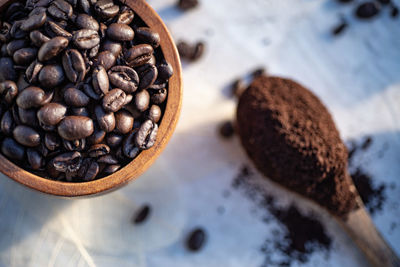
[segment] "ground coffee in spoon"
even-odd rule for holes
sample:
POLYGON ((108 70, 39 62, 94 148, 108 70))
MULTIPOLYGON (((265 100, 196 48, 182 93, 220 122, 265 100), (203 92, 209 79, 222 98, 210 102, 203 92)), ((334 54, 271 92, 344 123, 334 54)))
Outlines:
POLYGON ((275 77, 258 76, 240 97, 237 112, 237 129, 242 143, 247 153, 260 171, 270 178, 286 187, 312 199, 337 216, 344 216, 356 207, 355 195, 351 188, 351 179, 347 171, 347 164, 348 152, 340 137, 339 133, 330 114, 326 108, 314 94, 294 81, 275 77))

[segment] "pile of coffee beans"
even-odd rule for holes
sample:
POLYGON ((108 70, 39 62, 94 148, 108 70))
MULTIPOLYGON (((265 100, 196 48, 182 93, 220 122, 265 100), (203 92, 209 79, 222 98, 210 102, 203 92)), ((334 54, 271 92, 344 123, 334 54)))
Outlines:
POLYGON ((169 78, 174 74, 170 64, 166 62, 160 48, 160 37, 158 33, 149 28, 133 10, 122 3, 111 0, 28 0, 24 2, 14 2, 6 8, 0 19, 0 95, 0 141, 2 154, 21 167, 43 177, 73 182, 89 181, 112 174, 131 161, 143 150, 150 149, 154 145, 157 135, 158 125, 164 113, 169 78))

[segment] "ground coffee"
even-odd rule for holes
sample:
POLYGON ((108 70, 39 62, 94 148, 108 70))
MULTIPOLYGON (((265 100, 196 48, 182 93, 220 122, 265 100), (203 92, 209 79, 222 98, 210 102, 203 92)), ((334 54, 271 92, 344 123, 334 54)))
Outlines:
POLYGON ((299 84, 290 80, 274 77, 258 76, 240 98, 237 110, 237 129, 242 143, 247 153, 261 172, 275 181, 289 188, 314 200, 328 209, 337 216, 344 216, 356 207, 355 194, 350 189, 351 180, 347 170, 347 150, 341 139, 329 112, 317 97, 299 84))

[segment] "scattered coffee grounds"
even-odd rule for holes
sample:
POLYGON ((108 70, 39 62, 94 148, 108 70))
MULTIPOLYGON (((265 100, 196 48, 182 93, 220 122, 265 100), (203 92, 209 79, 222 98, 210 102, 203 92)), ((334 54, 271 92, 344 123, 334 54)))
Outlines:
POLYGON ((386 199, 385 192, 386 187, 384 183, 376 187, 373 184, 372 177, 367 174, 361 169, 357 169, 353 173, 352 171, 351 176, 359 194, 370 214, 373 215, 378 211, 382 210, 384 203, 386 199))
POLYGON ((345 217, 347 213, 356 208, 355 194, 350 189, 351 179, 347 171, 348 154, 329 112, 316 96, 296 82, 284 78, 260 76, 254 80, 240 98, 237 110, 237 128, 243 147, 256 166, 263 174, 286 187, 312 199, 329 210, 335 215, 345 217))
POLYGON ((247 166, 242 166, 232 182, 232 187, 242 192, 263 211, 262 220, 266 224, 270 223, 273 218, 279 222, 281 229, 273 232, 274 239, 267 238, 261 246, 260 250, 265 256, 264 261, 262 266, 290 266, 295 263, 306 263, 313 253, 322 251, 329 252, 331 248, 332 242, 323 225, 314 214, 304 214, 297 209, 293 204, 288 207, 279 207, 275 202, 274 197, 267 192, 257 183, 256 178, 247 166), (279 260, 271 255, 278 256, 279 260))
POLYGON ((362 3, 356 8, 355 13, 355 14, 358 18, 363 19, 369 19, 378 15, 381 9, 381 7, 377 2, 369 1, 367 2, 362 3))
POLYGON ((186 11, 187 10, 192 9, 198 6, 199 5, 199 1, 197 0, 179 0, 177 6, 178 4, 178 7, 182 10, 186 11))
POLYGON ((342 20, 342 21, 339 25, 335 26, 332 30, 332 34, 335 35, 335 36, 340 34, 344 32, 348 27, 348 23, 346 21, 342 20))
POLYGON ((151 211, 151 209, 149 205, 144 205, 144 206, 140 208, 138 212, 134 215, 133 220, 134 223, 137 224, 143 223, 148 217, 151 211))
POLYGON ((201 228, 196 228, 189 234, 187 239, 186 242, 186 246, 188 250, 193 251, 197 251, 201 249, 204 245, 206 241, 206 235, 205 231, 201 228))
POLYGON ((219 130, 220 135, 224 138, 229 138, 233 136, 235 132, 234 131, 234 127, 232 121, 225 121, 220 125, 219 130))
POLYGON ((3 96, 0 101, 0 149, 3 155, 23 168, 40 176, 68 182, 86 182, 112 174, 133 160, 141 151, 151 148, 156 140, 159 122, 165 109, 165 103, 169 79, 173 73, 172 67, 165 59, 160 47, 160 35, 147 26, 133 10, 121 2, 110 0, 88 1, 70 1, 58 0, 44 1, 28 0, 10 4, 3 13, 0 25, 0 44, 1 48, 0 67, 0 94, 3 96))
POLYGON ((201 41, 198 42, 194 44, 190 44, 184 41, 180 41, 179 43, 178 41, 177 47, 179 54, 181 58, 190 61, 195 61, 199 59, 200 59, 204 52, 205 47, 205 43, 201 41))

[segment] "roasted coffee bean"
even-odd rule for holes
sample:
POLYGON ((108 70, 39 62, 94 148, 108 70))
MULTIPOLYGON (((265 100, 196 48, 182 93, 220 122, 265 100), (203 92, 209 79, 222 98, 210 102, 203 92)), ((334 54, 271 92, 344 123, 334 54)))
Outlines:
POLYGON ((123 135, 122 135, 115 133, 109 133, 111 134, 107 134, 106 141, 110 148, 115 148, 121 145, 124 139, 123 135))
POLYGON ((89 50, 89 53, 87 53, 89 58, 93 58, 97 56, 99 52, 100 48, 100 44, 94 47, 89 50))
POLYGON ((101 106, 96 106, 95 109, 95 113, 96 119, 100 128, 101 129, 106 132, 110 132, 114 130, 116 125, 114 113, 112 112, 107 113, 104 110, 101 106))
POLYGON ((102 45, 102 50, 105 51, 109 51, 117 58, 118 58, 122 51, 122 46, 119 42, 115 42, 110 40, 106 40, 102 45))
POLYGON ((15 52, 13 56, 14 63, 18 65, 29 65, 36 57, 38 50, 35 48, 23 48, 16 51, 15 52))
POLYGON ((109 154, 102 156, 97 159, 97 162, 100 163, 114 165, 119 163, 118 159, 117 159, 112 155, 109 154))
POLYGON ((40 126, 45 130, 53 130, 54 128, 65 116, 67 109, 64 105, 56 103, 48 103, 38 110, 37 115, 39 122, 40 126))
POLYGON ((116 57, 109 51, 102 51, 104 52, 100 52, 94 60, 94 65, 96 66, 101 65, 106 69, 104 70, 108 70, 113 67, 116 63, 116 57))
POLYGON ((109 81, 107 73, 104 67, 100 65, 94 68, 92 76, 92 83, 94 91, 96 94, 101 95, 108 93, 109 89, 109 81))
POLYGON ((23 31, 29 32, 33 30, 37 29, 44 25, 45 22, 47 17, 45 12, 41 12, 41 13, 30 15, 28 19, 24 20, 20 26, 23 31))
POLYGON ((71 17, 73 13, 73 9, 71 5, 67 2, 63 0, 54 0, 56 1, 52 1, 51 5, 49 6, 47 10, 50 15, 57 19, 62 20, 67 20, 71 17))
POLYGON ((96 46, 100 43, 100 37, 97 31, 89 29, 82 29, 75 32, 74 31, 73 37, 72 39, 75 46, 79 49, 90 49, 96 46))
POLYGON ((3 141, 1 146, 1 150, 3 154, 7 157, 11 159, 22 161, 24 159, 25 153, 25 148, 26 147, 22 146, 13 139, 8 137, 6 137, 3 141))
POLYGON ((97 15, 102 19, 109 19, 114 17, 118 14, 119 10, 119 6, 114 4, 112 0, 100 0, 96 2, 94 6, 94 9, 97 15))
POLYGON ((69 106, 76 107, 83 107, 89 104, 90 99, 85 93, 80 90, 73 88, 68 88, 64 93, 64 99, 65 103, 69 106))
POLYGON ((19 125, 14 128, 13 132, 13 136, 16 141, 22 145, 29 147, 34 147, 39 145, 41 140, 39 133, 30 127, 22 125, 19 125))
POLYGON ((0 58, 0 82, 8 80, 15 81, 17 78, 17 74, 14 68, 14 64, 12 59, 7 57, 2 57, 4 58, 0 58))
POLYGON ((26 37, 28 33, 27 32, 22 30, 21 27, 23 20, 18 20, 20 21, 15 21, 12 26, 10 30, 10 35, 16 39, 21 39, 26 37))
POLYGON ((359 5, 356 9, 355 14, 358 18, 363 19, 367 19, 371 18, 375 16, 380 12, 381 8, 381 6, 377 3, 372 1, 368 1, 359 5))
POLYGON ((143 65, 144 68, 139 71, 140 82, 139 83, 139 89, 146 89, 150 87, 155 81, 157 78, 158 72, 157 68, 153 65, 149 64, 147 64, 143 65))
POLYGON ((56 170, 60 172, 73 172, 78 171, 81 166, 82 160, 82 156, 79 152, 75 151, 76 152, 69 152, 61 154, 52 160, 52 164, 55 169, 56 170))
POLYGON ((87 138, 88 139, 88 143, 92 145, 102 143, 106 135, 106 132, 102 130, 97 126, 95 126, 95 129, 92 135, 87 138))
POLYGON ((134 215, 133 220, 134 223, 137 224, 143 223, 148 217, 151 211, 150 206, 148 205, 144 205, 144 206, 140 208, 136 214, 134 215))
POLYGON ((158 76, 156 76, 160 79, 167 80, 173 75, 173 69, 171 64, 165 61, 158 65, 157 68, 158 72, 158 76))
POLYGON ((18 112, 19 118, 22 124, 23 124, 36 128, 39 126, 39 122, 36 115, 37 115, 36 109, 24 109, 18 108, 18 112))
POLYGON ((7 23, 8 22, 4 22, 0 24, 0 42, 1 42, 5 43, 9 41, 11 37, 10 32, 11 28, 11 24, 7 23))
POLYGON ((106 155, 110 153, 110 149, 107 145, 103 144, 95 144, 90 147, 88 151, 90 157, 96 158, 102 156, 106 155))
MULTIPOLYGON (((46 7, 37 7, 33 9, 28 15, 28 17, 29 17, 42 14, 45 13, 46 13, 47 9, 46 7)), ((46 18, 47 20, 47 16, 46 14, 46 18)))
POLYGON ((184 41, 180 41, 179 43, 178 41, 177 47, 179 54, 182 58, 187 60, 194 61, 198 60, 203 54, 205 49, 205 43, 201 41, 196 43, 192 45, 184 41))
POLYGON ((154 31, 147 27, 140 27, 135 30, 135 35, 140 41, 144 43, 149 44, 155 48, 156 48, 159 46, 160 42, 160 37, 158 33, 154 31))
POLYGON ((18 106, 24 109, 27 109, 35 107, 39 107, 43 105, 45 101, 46 97, 45 92, 41 89, 37 87, 29 87, 20 92, 17 97, 16 102, 18 106))
POLYGON ((18 92, 18 88, 14 81, 5 81, 0 83, 0 94, 6 103, 10 105, 13 101, 16 96, 17 96, 18 92))
POLYGON ((6 135, 12 135, 12 133, 15 127, 15 123, 11 112, 10 110, 7 110, 3 115, 1 119, 0 126, 1 132, 6 135))
POLYGON ((27 14, 24 9, 24 5, 23 4, 18 2, 14 2, 8 7, 4 15, 4 19, 7 21, 11 22, 25 18, 27 15, 27 14))
POLYGON ((193 251, 197 251, 201 249, 204 245, 206 241, 206 234, 204 230, 200 228, 196 228, 189 234, 187 239, 186 241, 186 245, 189 250, 193 251))
POLYGON ((133 40, 134 36, 134 32, 132 28, 128 25, 120 23, 112 23, 107 29, 107 36, 111 39, 113 40, 122 42, 123 41, 129 41, 133 40))
POLYGON ((135 96, 135 105, 136 109, 142 112, 148 109, 150 101, 150 97, 149 93, 145 90, 140 90, 135 96))
POLYGON ((25 78, 25 74, 21 72, 19 75, 17 82, 17 86, 19 90, 19 92, 23 91, 25 88, 29 87, 30 83, 27 82, 25 78))
POLYGON ((38 170, 42 168, 45 164, 45 162, 42 155, 36 150, 30 148, 28 149, 27 150, 27 159, 31 168, 34 170, 38 170))
POLYGON ((78 172, 78 175, 83 178, 84 181, 91 181, 95 179, 98 174, 100 169, 99 164, 95 161, 91 159, 87 158, 86 157, 83 161, 82 165, 78 172))
POLYGON ((107 25, 103 24, 105 23, 100 23, 100 29, 99 33, 102 40, 106 38, 106 37, 107 27, 108 29, 107 25))
POLYGON ((148 111, 147 118, 154 122, 154 123, 158 123, 161 117, 162 113, 162 112, 159 106, 157 105, 152 105, 148 111))
POLYGON ((122 148, 122 150, 123 154, 128 158, 133 159, 139 154, 140 150, 138 146, 137 147, 135 143, 136 133, 137 133, 134 129, 128 136, 127 135, 123 141, 122 148))
POLYGON ((54 96, 54 90, 49 90, 45 92, 44 100, 43 101, 42 105, 43 105, 47 104, 51 102, 54 96))
POLYGON ((40 85, 44 88, 53 88, 63 83, 63 82, 65 78, 63 68, 59 65, 45 65, 41 70, 39 74, 38 78, 40 85))
POLYGON ((199 2, 198 0, 179 0, 178 3, 178 7, 184 11, 191 9, 192 9, 198 6, 199 2))
POLYGON ((90 114, 87 108, 83 107, 78 107, 76 108, 70 108, 70 114, 76 116, 83 116, 90 117, 90 114))
POLYGON ((90 118, 82 116, 67 116, 62 120, 58 126, 58 134, 63 138, 70 141, 85 138, 89 136, 93 133, 94 129, 93 121, 90 118))
POLYGON ((39 61, 46 61, 55 57, 56 56, 63 50, 67 47, 69 42, 67 38, 63 37, 54 37, 47 42, 43 44, 39 50, 38 57, 39 61))
POLYGON ((392 18, 394 18, 398 17, 399 13, 399 8, 396 6, 392 4, 391 7, 391 11, 390 13, 392 18))
POLYGON ((153 47, 147 44, 141 44, 132 47, 127 51, 125 55, 125 59, 127 63, 130 67, 137 67, 142 65, 148 62, 151 58, 153 53, 153 47))
POLYGON ((78 50, 74 49, 69 49, 64 52, 62 59, 62 62, 65 73, 67 77, 70 81, 74 83, 83 81, 86 73, 86 68, 84 60, 81 54, 78 50))
POLYGON ((116 127, 116 131, 122 134, 126 134, 130 132, 131 131, 133 127, 134 119, 130 112, 126 110, 121 110, 115 113, 116 127))
POLYGON ((118 15, 116 23, 130 25, 134 18, 134 12, 129 7, 125 6, 123 6, 120 11, 120 14, 118 15))
POLYGON ((58 24, 54 22, 50 21, 49 20, 46 24, 45 31, 51 38, 58 36, 64 37, 68 39, 69 41, 72 37, 72 34, 67 31, 64 29, 58 24))
POLYGON ((20 39, 18 40, 14 40, 8 43, 6 48, 9 56, 13 57, 14 53, 18 50, 27 47, 29 45, 28 41, 24 39, 20 39))
POLYGON ((120 89, 116 88, 108 92, 103 98, 102 104, 103 108, 106 112, 116 112, 122 108, 122 107, 125 103, 126 96, 125 92, 120 89))
POLYGON ((87 0, 78 0, 79 5, 83 11, 87 14, 91 13, 90 12, 90 2, 87 0))
POLYGON ((19 117, 19 110, 18 105, 14 104, 13 106, 12 104, 11 110, 10 108, 13 118, 13 119, 16 125, 21 125, 22 123, 19 117))
POLYGON ((332 30, 332 34, 334 35, 338 35, 342 33, 348 26, 348 23, 344 21, 342 21, 339 25, 335 26, 332 30))
POLYGON ((110 175, 118 171, 121 167, 121 165, 117 164, 113 164, 115 165, 108 165, 104 168, 102 172, 106 175, 110 175))
POLYGON ((134 69, 131 68, 127 66, 115 66, 108 71, 108 75, 110 83, 116 87, 121 89, 127 93, 132 93, 136 91, 138 87, 139 83, 139 77, 134 69))
POLYGON ((161 89, 151 95, 151 102, 155 104, 161 104, 166 100, 167 96, 167 91, 164 87, 163 89, 161 89))
POLYGON ((63 138, 62 143, 64 148, 69 151, 81 151, 85 149, 86 147, 86 139, 84 138, 83 139, 73 140, 71 141, 65 140, 63 138))
POLYGON ((191 60, 195 61, 202 57, 202 56, 204 53, 205 47, 205 43, 203 42, 197 42, 194 48, 194 50, 193 54, 191 58, 191 60))
POLYGON ((84 84, 83 89, 84 93, 93 99, 96 100, 100 100, 102 95, 101 93, 101 95, 96 93, 93 88, 90 84, 84 84))
POLYGON ((229 138, 233 136, 235 132, 234 131, 234 127, 232 122, 230 121, 225 121, 227 122, 223 122, 219 127, 219 134, 224 138, 229 138))
POLYGON ((47 132, 45 135, 44 139, 44 143, 47 149, 51 151, 55 151, 56 149, 60 147, 61 143, 59 138, 58 137, 55 133, 51 133, 47 132))
POLYGON ((36 60, 32 62, 26 70, 25 73, 26 79, 27 79, 29 83, 37 83, 39 74, 43 67, 43 64, 36 60))
POLYGON ((82 13, 84 14, 79 14, 76 18, 75 23, 79 29, 90 29, 96 31, 100 30, 99 29, 99 24, 96 19, 89 15, 82 13))
POLYGON ((39 31, 37 30, 34 31, 32 31, 29 36, 30 36, 30 39, 35 46, 40 47, 45 43, 51 39, 39 31))
POLYGON ((135 138, 135 142, 136 146, 143 150, 151 148, 154 144, 155 143, 158 130, 158 125, 150 120, 145 120, 147 121, 143 122, 138 131, 135 138))

